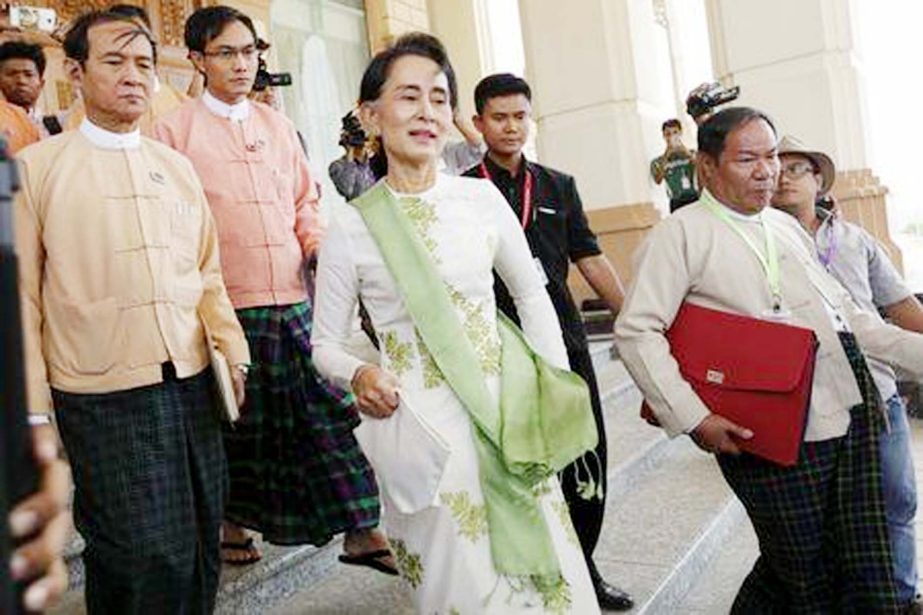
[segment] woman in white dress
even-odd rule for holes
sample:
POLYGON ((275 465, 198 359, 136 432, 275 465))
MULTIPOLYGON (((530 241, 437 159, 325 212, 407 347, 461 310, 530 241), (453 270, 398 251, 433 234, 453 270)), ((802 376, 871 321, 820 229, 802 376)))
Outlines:
MULTIPOLYGON (((320 372, 331 380, 354 391, 365 421, 394 421, 408 404, 447 444, 451 451, 430 506, 411 514, 402 513, 389 490, 389 476, 371 460, 381 482, 385 525, 403 577, 414 590, 416 609, 422 613, 598 613, 598 605, 557 479, 549 479, 534 490, 535 514, 543 518, 551 562, 528 562, 531 544, 509 544, 515 528, 489 524, 474 430, 468 411, 444 379, 405 306, 402 295, 359 211, 352 205, 334 206, 328 232, 319 256, 313 341, 314 359, 320 372), (362 300, 380 343, 381 365, 368 364, 348 353, 358 299, 362 300), (518 558, 525 567, 549 564, 556 571, 553 577, 502 570, 518 558), (511 546, 512 557, 499 556, 491 547, 511 546)), ((381 137, 388 170, 383 180, 428 251, 480 363, 489 390, 495 400, 499 394, 501 350, 491 272, 496 270, 511 290, 529 344, 551 364, 567 368, 567 357, 558 322, 517 220, 496 188, 488 181, 437 174, 437 163, 449 130, 457 96, 454 74, 440 42, 427 34, 408 34, 373 59, 362 80, 361 110, 365 124, 381 137)))

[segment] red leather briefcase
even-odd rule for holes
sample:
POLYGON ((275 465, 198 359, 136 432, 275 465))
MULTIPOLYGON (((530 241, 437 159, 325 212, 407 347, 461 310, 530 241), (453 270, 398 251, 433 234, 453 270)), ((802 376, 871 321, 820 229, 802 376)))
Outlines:
MULTIPOLYGON (((753 439, 737 442, 741 449, 786 466, 796 464, 806 422, 812 387, 817 342, 813 330, 729 313, 684 303, 666 335, 673 355, 679 364, 681 373, 710 410, 752 431, 753 439)), ((644 404, 641 417, 650 419, 650 409, 644 404)))

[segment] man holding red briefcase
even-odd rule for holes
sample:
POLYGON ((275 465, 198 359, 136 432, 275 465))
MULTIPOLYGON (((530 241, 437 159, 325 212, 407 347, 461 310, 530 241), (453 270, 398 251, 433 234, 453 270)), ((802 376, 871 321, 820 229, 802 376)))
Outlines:
POLYGON ((758 110, 736 107, 722 110, 698 128, 698 155, 705 188, 699 201, 666 218, 650 234, 638 255, 634 280, 616 324, 616 345, 656 418, 671 437, 688 433, 702 449, 715 453, 723 475, 745 507, 759 538, 760 556, 737 594, 732 613, 802 612, 903 612, 911 606, 898 600, 893 579, 881 481, 878 434, 884 418, 865 355, 923 375, 923 336, 888 325, 854 305, 847 292, 818 263, 812 241, 794 219, 768 207, 780 172, 777 135, 770 119, 758 110))

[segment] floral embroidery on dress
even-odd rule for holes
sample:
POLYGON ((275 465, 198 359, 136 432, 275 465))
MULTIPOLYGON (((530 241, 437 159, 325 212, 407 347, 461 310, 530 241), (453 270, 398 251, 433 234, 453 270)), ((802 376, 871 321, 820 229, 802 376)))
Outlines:
POLYGON ((412 367, 411 363, 413 355, 413 348, 411 343, 407 342, 400 342, 396 331, 385 331, 380 334, 381 342, 389 361, 391 371, 399 377, 410 371, 412 367))
POLYGON ((532 490, 533 494, 536 498, 540 498, 551 493, 553 489, 548 479, 535 485, 532 490))
POLYGON ((438 258, 436 254, 437 243, 430 234, 432 226, 438 221, 435 210, 435 206, 418 198, 406 197, 399 200, 404 212, 412 223, 419 235, 422 242, 433 257, 438 263, 438 258))
POLYGON ((486 536, 488 530, 486 505, 477 506, 471 502, 470 494, 465 491, 450 493, 442 493, 441 498, 443 502, 451 511, 459 528, 459 533, 474 542, 481 537, 486 536))
POLYGON ((562 500, 552 502, 552 507, 558 517, 560 522, 564 529, 570 543, 576 547, 580 547, 578 535, 577 535, 571 519, 569 508, 566 502, 562 500))
POLYGON ((421 364, 424 388, 428 389, 435 388, 444 383, 444 376, 429 351, 421 337, 419 331, 415 329, 416 341, 417 349, 421 364))
POLYGON ((412 553, 408 550, 405 542, 399 539, 391 538, 390 542, 399 568, 404 579, 415 589, 422 583, 424 571, 420 555, 412 553))
POLYGON ((501 345, 498 332, 495 326, 491 326, 491 319, 484 314, 484 303, 479 304, 469 299, 451 285, 446 285, 452 302, 463 312, 463 325, 467 335, 473 346, 485 375, 499 375, 501 371, 501 345))

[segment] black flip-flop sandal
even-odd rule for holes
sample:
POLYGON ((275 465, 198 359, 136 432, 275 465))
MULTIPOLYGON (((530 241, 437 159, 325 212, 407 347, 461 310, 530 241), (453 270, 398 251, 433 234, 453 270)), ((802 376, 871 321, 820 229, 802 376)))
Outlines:
MULTIPOLYGON (((224 541, 220 542, 220 550, 237 551, 251 551, 254 545, 254 541, 253 537, 249 537, 243 543, 224 541)), ((259 562, 262 558, 262 554, 258 553, 252 553, 251 557, 237 560, 233 560, 222 557, 222 561, 227 564, 235 566, 241 566, 250 565, 259 562)))
POLYGON ((357 555, 341 554, 338 559, 342 563, 349 565, 365 566, 388 575, 398 576, 399 572, 396 568, 385 563, 381 559, 392 555, 391 551, 387 549, 381 549, 357 555))

